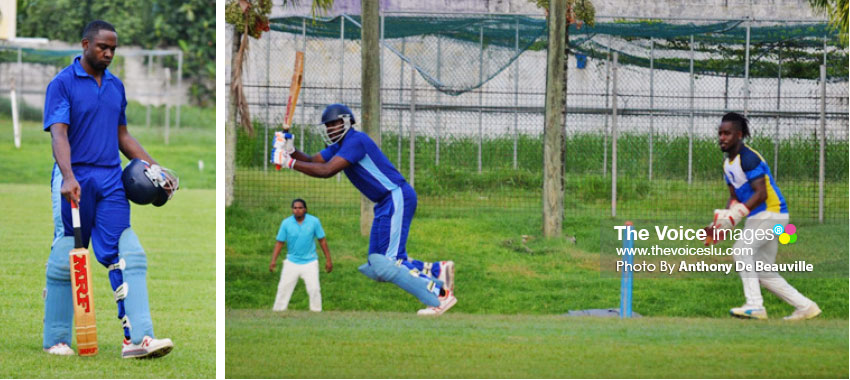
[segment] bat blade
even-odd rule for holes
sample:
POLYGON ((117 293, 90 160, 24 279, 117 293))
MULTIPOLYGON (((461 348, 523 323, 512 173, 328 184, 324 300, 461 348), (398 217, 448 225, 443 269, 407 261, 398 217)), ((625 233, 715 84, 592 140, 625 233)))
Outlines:
POLYGON ((283 130, 288 132, 292 125, 292 121, 294 117, 298 98, 302 85, 304 65, 304 52, 300 51, 296 51, 295 63, 289 93, 283 125, 283 130))
POLYGON ((98 348, 95 312, 92 285, 90 259, 88 250, 83 247, 81 235, 79 211, 76 203, 72 202, 72 221, 75 237, 75 247, 69 254, 72 291, 72 297, 74 308, 75 331, 77 339, 77 348, 79 356, 92 356, 97 354, 98 348))
POLYGON ((98 353, 98 349, 97 334, 95 312, 91 276, 89 253, 87 249, 83 248, 76 248, 70 252, 70 259, 72 283, 72 297, 74 306, 75 334, 76 332, 78 354, 81 356, 92 356, 98 353))

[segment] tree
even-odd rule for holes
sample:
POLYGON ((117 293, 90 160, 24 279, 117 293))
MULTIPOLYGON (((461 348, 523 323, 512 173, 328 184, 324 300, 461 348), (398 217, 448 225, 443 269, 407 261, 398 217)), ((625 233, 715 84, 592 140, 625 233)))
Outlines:
POLYGON ((821 14, 825 14, 828 16, 830 25, 834 28, 838 29, 842 44, 846 46, 848 43, 848 20, 848 0, 809 0, 809 3, 816 12, 821 14))
MULTIPOLYGON (((248 105, 243 91, 242 70, 245 63, 245 52, 248 47, 249 41, 248 37, 259 39, 263 32, 269 31, 269 17, 272 7, 272 0, 227 0, 225 14, 225 21, 234 26, 231 66, 231 95, 228 107, 232 121, 226 124, 225 148, 226 168, 225 202, 226 206, 230 206, 233 200, 233 187, 235 180, 235 169, 237 128, 239 124, 252 137, 253 132, 248 105)), ((333 6, 333 0, 313 0, 311 10, 314 16, 321 12, 326 12, 333 6)), ((297 4, 297 0, 283 0, 284 6, 290 1, 297 4)))
MULTIPOLYGON (((128 0, 17 0, 17 35, 24 37, 41 37, 73 43, 79 43, 83 29, 88 22, 99 19, 111 22, 118 32, 120 45, 136 45, 148 49, 178 46, 185 56, 183 76, 190 79, 190 98, 194 103, 204 105, 214 98, 215 68, 215 0, 187 0, 178 2, 167 0, 134 1, 128 0)), ((168 59, 164 65, 173 68, 177 65, 176 60, 168 59)))

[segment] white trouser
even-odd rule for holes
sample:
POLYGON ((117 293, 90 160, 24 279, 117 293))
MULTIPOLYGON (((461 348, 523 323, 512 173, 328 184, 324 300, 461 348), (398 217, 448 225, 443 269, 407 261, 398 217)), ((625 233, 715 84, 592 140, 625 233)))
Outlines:
MULTIPOLYGON (((755 261, 761 261, 768 264, 774 264, 779 243, 778 236, 774 235, 774 240, 754 239, 750 242, 742 238, 734 243, 733 248, 747 248, 752 249, 752 254, 733 255, 736 262, 743 262, 750 265, 753 271, 739 271, 743 284, 744 293, 747 305, 759 307, 763 307, 763 299, 761 294, 760 285, 778 296, 782 300, 799 309, 808 307, 812 302, 793 287, 776 272, 755 272, 755 261)), ((775 224, 788 225, 789 215, 764 211, 747 219, 744 225, 744 230, 771 230, 775 224)))
POLYGON ((281 276, 273 309, 275 311, 286 311, 291 297, 299 278, 303 279, 309 299, 309 307, 311 311, 318 312, 322 310, 320 289, 318 259, 306 264, 296 264, 288 260, 284 260, 281 276))

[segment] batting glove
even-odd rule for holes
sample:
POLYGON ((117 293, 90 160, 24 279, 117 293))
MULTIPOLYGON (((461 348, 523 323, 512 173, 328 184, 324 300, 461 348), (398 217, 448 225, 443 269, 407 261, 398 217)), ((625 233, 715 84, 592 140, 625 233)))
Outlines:
POLYGON ((275 134, 273 141, 273 149, 283 150, 286 154, 291 155, 295 152, 294 141, 294 137, 292 134, 278 131, 275 134))
POLYGON ((278 170, 282 167, 286 167, 287 168, 292 169, 296 161, 295 159, 294 159, 282 149, 272 149, 272 161, 276 166, 278 170))

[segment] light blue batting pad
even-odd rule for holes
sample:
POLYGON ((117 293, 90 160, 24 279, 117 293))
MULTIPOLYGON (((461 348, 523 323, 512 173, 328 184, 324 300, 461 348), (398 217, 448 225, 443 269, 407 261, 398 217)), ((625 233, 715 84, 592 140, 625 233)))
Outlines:
POLYGON ((44 301, 45 307, 43 323, 43 348, 49 348, 58 343, 65 343, 71 346, 73 318, 74 312, 73 308, 72 289, 70 275, 70 264, 69 254, 74 246, 74 237, 62 237, 54 242, 47 264, 46 273, 46 293, 44 301))
POLYGON ((123 278, 128 288, 127 296, 124 300, 125 311, 131 325, 130 334, 132 343, 139 344, 145 335, 155 338, 150 313, 146 281, 146 272, 147 268, 146 257, 137 236, 132 229, 128 228, 122 234, 119 240, 119 256, 125 260, 126 266, 123 272, 123 278))
POLYGON ((417 276, 412 276, 406 267, 396 266, 393 261, 381 254, 369 254, 368 263, 378 281, 383 281, 390 282, 398 286, 407 292, 413 295, 423 303, 429 306, 439 306, 440 302, 433 289, 439 290, 440 285, 417 276))
POLYGON ((58 165, 54 164, 51 183, 51 200, 53 216, 54 232, 54 244, 61 238, 64 236, 64 227, 62 219, 61 206, 61 202, 62 198, 61 193, 61 189, 63 177, 59 169, 58 165))

